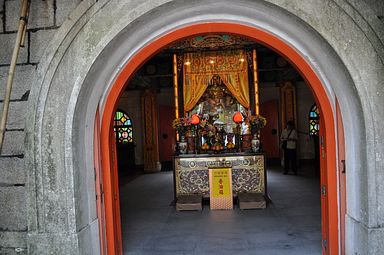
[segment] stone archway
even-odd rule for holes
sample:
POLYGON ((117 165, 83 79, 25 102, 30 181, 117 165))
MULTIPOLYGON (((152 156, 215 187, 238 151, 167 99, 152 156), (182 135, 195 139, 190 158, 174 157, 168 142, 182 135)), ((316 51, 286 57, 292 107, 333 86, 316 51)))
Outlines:
POLYGON ((212 22, 212 23, 188 25, 184 27, 174 30, 155 40, 136 53, 132 58, 122 69, 116 77, 113 85, 106 100, 101 127, 101 150, 103 166, 102 172, 105 180, 104 190, 106 194, 105 200, 106 214, 106 232, 108 244, 108 253, 115 251, 117 254, 121 246, 120 235, 120 216, 116 181, 114 177, 117 173, 114 163, 113 142, 110 141, 111 125, 111 118, 115 111, 117 101, 119 96, 123 90, 127 80, 133 75, 135 70, 150 56, 168 44, 185 37, 211 32, 216 33, 234 33, 254 39, 266 44, 275 49, 292 61, 292 62, 302 74, 313 91, 316 98, 322 110, 324 135, 324 142, 327 146, 324 147, 324 153, 328 156, 321 161, 322 183, 327 189, 327 196, 322 197, 323 229, 323 238, 327 243, 327 247, 323 249, 333 254, 338 252, 338 232, 337 228, 338 224, 338 217, 336 169, 336 146, 334 136, 335 132, 334 115, 328 96, 317 76, 302 57, 293 49, 275 37, 256 28, 232 23, 226 23, 212 22))
MULTIPOLYGON (((127 4, 123 1, 100 1, 94 4, 83 3, 60 30, 45 57, 39 70, 40 75, 34 85, 31 95, 31 113, 27 123, 27 158, 29 174, 28 184, 29 190, 29 248, 31 253, 47 253, 64 249, 66 253, 76 254, 86 250, 98 253, 98 231, 94 192, 93 152, 88 147, 93 141, 92 131, 87 133, 93 125, 97 107, 104 113, 108 93, 118 93, 111 90, 122 67, 132 62, 142 47, 170 32, 187 25, 211 22, 227 22, 258 28, 275 36, 297 51, 318 76, 332 108, 337 96, 345 125, 355 129, 345 129, 346 137, 352 137, 346 142, 348 195, 347 226, 347 251, 365 253, 370 248, 361 243, 376 242, 381 236, 379 232, 371 233, 369 229, 379 225, 384 214, 376 209, 379 194, 377 190, 369 188, 367 173, 374 174, 381 164, 372 165, 370 160, 376 161, 383 154, 371 138, 373 134, 382 139, 384 135, 371 115, 384 114, 371 102, 380 98, 375 95, 376 87, 368 88, 365 84, 379 79, 374 74, 374 70, 383 70, 383 63, 374 59, 367 59, 367 65, 371 64, 377 69, 359 73, 357 64, 360 59, 359 53, 376 50, 379 44, 371 44, 364 48, 356 47, 351 49, 352 53, 346 56, 343 43, 338 41, 337 31, 325 30, 331 20, 336 23, 341 21, 332 18, 319 16, 315 20, 308 18, 313 8, 325 8, 336 17, 345 17, 344 24, 361 37, 367 38, 361 29, 348 22, 350 18, 343 8, 334 9, 335 2, 330 0, 310 7, 294 2, 289 4, 258 2, 244 0, 235 4, 228 1, 198 1, 191 3, 180 1, 151 1, 127 4), (366 128, 372 128, 376 132, 366 133, 366 128), (360 75, 352 80, 350 73, 360 75), (66 113, 57 116, 58 111, 66 113), (368 99, 360 95, 369 95, 368 99)), ((335 119, 334 109, 329 113, 335 119)), ((141 57, 140 61, 144 60, 150 55, 141 57)))

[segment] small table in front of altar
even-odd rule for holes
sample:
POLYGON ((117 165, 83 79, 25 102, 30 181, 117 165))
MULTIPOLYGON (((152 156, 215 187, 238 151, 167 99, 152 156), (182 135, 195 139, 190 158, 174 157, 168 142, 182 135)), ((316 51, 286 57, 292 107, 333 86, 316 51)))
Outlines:
POLYGON ((267 190, 267 179, 265 163, 265 154, 261 153, 248 153, 240 152, 238 153, 212 154, 187 154, 176 156, 174 158, 174 184, 175 198, 186 195, 201 195, 205 198, 209 198, 210 194, 209 177, 209 169, 221 167, 232 169, 232 190, 234 197, 241 193, 256 193, 263 194, 266 199, 268 199, 267 190))

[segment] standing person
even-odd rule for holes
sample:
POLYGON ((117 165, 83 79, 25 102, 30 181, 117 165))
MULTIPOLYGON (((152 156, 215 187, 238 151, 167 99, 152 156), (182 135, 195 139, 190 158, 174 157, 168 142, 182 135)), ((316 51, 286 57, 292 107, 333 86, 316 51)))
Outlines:
POLYGON ((284 175, 288 174, 288 173, 290 166, 292 171, 296 176, 297 174, 296 161, 296 151, 297 133, 295 129, 294 128, 294 124, 292 121, 288 121, 286 127, 282 132, 280 140, 282 145, 282 148, 284 152, 284 175))

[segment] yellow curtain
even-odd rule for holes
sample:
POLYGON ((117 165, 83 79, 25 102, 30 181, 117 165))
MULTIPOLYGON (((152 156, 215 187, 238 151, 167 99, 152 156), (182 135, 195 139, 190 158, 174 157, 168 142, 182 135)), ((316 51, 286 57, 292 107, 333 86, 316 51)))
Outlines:
POLYGON ((184 53, 184 59, 183 88, 184 98, 184 110, 187 112, 193 109, 205 91, 213 75, 219 75, 225 85, 235 98, 246 108, 250 108, 248 76, 247 59, 245 50, 230 50, 232 51, 208 52, 184 53))
POLYGON ((207 68, 211 67, 205 63, 204 58, 201 54, 197 53, 185 53, 184 56, 183 84, 184 106, 184 111, 187 112, 193 109, 205 91, 212 76, 212 72, 207 68))

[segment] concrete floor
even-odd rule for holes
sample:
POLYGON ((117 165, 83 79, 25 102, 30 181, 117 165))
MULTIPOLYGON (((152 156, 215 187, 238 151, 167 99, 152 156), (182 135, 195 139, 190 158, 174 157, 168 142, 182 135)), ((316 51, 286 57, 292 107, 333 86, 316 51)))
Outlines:
POLYGON ((162 172, 155 174, 142 175, 128 183, 124 184, 120 189, 121 213, 124 254, 138 254, 142 255, 153 254, 181 255, 186 254, 235 254, 239 255, 254 254, 280 255, 285 254, 306 255, 321 254, 321 223, 319 183, 319 178, 303 175, 313 170, 306 168, 298 176, 284 175, 277 168, 268 170, 268 190, 273 202, 265 210, 240 210, 236 205, 233 211, 211 211, 208 205, 205 205, 203 211, 179 212, 170 204, 173 198, 172 172, 162 172))

